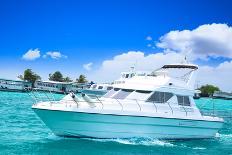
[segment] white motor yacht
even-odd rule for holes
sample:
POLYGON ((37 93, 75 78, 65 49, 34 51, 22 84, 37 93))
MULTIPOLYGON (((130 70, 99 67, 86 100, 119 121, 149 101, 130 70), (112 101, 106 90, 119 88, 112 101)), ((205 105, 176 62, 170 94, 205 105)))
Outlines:
POLYGON ((213 138, 223 124, 223 119, 213 116, 205 116, 201 114, 194 101, 193 97, 195 92, 194 85, 196 74, 198 66, 191 64, 172 64, 165 65, 161 68, 150 73, 142 76, 136 74, 127 80, 113 84, 113 88, 102 97, 93 99, 84 94, 77 95, 70 93, 59 101, 40 102, 33 105, 32 107, 35 112, 48 127, 58 136, 75 137, 106 138, 129 138, 138 137, 164 139, 183 139, 206 138, 213 138))

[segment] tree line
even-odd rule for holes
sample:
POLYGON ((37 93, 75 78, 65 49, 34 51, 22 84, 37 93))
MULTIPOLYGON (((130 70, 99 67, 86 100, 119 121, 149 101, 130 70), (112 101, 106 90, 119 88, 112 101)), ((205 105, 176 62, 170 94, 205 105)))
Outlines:
POLYGON ((209 97, 213 96, 214 92, 216 91, 220 91, 219 87, 212 85, 206 84, 208 85, 204 85, 199 88, 200 92, 201 90, 200 96, 203 97, 209 97))
MULTIPOLYGON (((49 79, 50 81, 65 82, 71 82, 84 83, 88 82, 86 76, 82 74, 74 81, 69 77, 64 77, 62 73, 59 71, 55 71, 57 72, 51 73, 49 75, 49 79)), ((18 78, 24 81, 31 82, 34 87, 34 82, 41 80, 41 76, 40 76, 36 73, 31 70, 33 69, 26 69, 23 74, 18 76, 18 78)))

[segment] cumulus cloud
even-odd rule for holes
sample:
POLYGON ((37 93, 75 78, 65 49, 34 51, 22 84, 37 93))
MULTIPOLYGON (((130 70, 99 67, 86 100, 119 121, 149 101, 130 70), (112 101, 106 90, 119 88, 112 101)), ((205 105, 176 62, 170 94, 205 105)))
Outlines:
POLYGON ((152 71, 160 67, 162 67, 162 65, 166 63, 170 63, 181 62, 184 58, 182 55, 174 52, 164 53, 160 53, 145 55, 143 52, 139 51, 128 51, 130 52, 123 53, 112 58, 113 59, 103 61, 99 69, 98 69, 87 76, 91 78, 90 79, 96 80, 98 82, 110 82, 118 78, 119 78, 121 72, 130 70, 131 66, 136 68, 136 70, 147 71, 152 71))
POLYGON ((93 63, 91 62, 87 64, 85 64, 84 63, 83 68, 88 71, 90 71, 92 68, 93 63))
POLYGON ((36 59, 39 58, 40 58, 41 54, 40 56, 40 52, 38 48, 34 49, 31 49, 26 52, 22 57, 22 59, 31 61, 36 59))
POLYGON ((50 58, 54 59, 67 58, 67 56, 61 54, 60 52, 56 51, 50 51, 48 52, 44 55, 43 56, 44 58, 48 57, 52 57, 50 58))
POLYGON ((180 52, 186 55, 189 55, 193 60, 198 58, 202 59, 206 59, 209 57, 227 57, 232 58, 232 27, 231 27, 226 24, 204 24, 206 25, 202 25, 197 28, 193 30, 185 30, 181 31, 175 30, 177 31, 171 31, 160 38, 158 44, 157 42, 156 46, 164 49, 168 49, 173 50, 177 52, 180 52))
POLYGON ((232 70, 232 61, 227 61, 220 64, 216 67, 206 66, 201 66, 199 67, 199 71, 197 79, 200 83, 199 83, 200 85, 207 84, 212 84, 217 86, 224 91, 232 92, 232 88, 230 82, 231 84, 232 70))

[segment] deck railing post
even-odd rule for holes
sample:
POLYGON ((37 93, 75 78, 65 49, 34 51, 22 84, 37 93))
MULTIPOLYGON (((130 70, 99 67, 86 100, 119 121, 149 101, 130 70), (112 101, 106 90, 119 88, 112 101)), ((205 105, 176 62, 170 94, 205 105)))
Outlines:
POLYGON ((182 105, 182 107, 184 110, 186 114, 187 117, 187 112, 184 106, 184 102, 182 105))
POLYGON ((169 103, 170 102, 167 102, 171 110, 171 111, 173 115, 173 110, 169 103))
POLYGON ((156 110, 157 113, 157 106, 156 106, 154 101, 152 102, 156 110))
POLYGON ((98 97, 96 94, 95 96, 100 103, 101 103, 102 107, 103 110, 104 106, 102 102, 98 97))
POLYGON ((117 99, 115 99, 119 104, 121 107, 122 112, 123 110, 123 106, 119 100, 117 99))
POLYGON ((141 107, 137 99, 135 99, 135 101, 139 107, 139 108, 141 112, 141 107))

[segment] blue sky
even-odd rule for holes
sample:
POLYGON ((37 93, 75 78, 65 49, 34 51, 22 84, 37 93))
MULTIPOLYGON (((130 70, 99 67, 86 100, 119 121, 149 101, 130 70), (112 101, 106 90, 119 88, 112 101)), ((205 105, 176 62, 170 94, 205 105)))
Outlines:
MULTIPOLYGON (((155 46, 151 48, 147 46, 149 41, 145 39, 148 35, 152 37, 152 42, 158 42, 160 37, 173 30, 192 30, 203 24, 221 23, 229 25, 228 26, 232 25, 232 1, 228 0, 188 0, 114 0, 110 1, 98 0, 59 0, 55 1, 37 0, 2 0, 0 6, 0 57, 1 75, 0 76, 14 78, 14 74, 22 72, 25 68, 31 68, 43 75, 56 70, 60 70, 67 74, 75 73, 75 75, 87 72, 83 68, 83 64, 93 62, 93 68, 98 68, 106 60, 111 59, 117 55, 130 51, 142 51, 146 54, 156 53, 164 50, 155 46), (36 49, 40 50, 41 58, 31 61, 26 61, 21 58, 29 49, 36 49), (68 58, 53 59, 51 58, 42 58, 42 56, 50 51, 58 51, 68 58)), ((200 64, 205 64, 214 65, 231 59, 224 57, 215 57, 211 61, 195 60, 200 64)))

